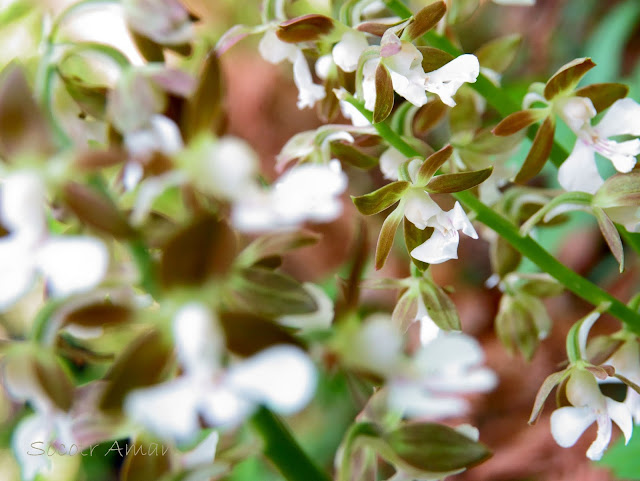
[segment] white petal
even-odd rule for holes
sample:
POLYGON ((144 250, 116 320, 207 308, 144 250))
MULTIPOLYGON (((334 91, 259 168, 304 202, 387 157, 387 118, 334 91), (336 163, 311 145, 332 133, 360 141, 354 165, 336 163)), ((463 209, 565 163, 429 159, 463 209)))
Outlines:
POLYGON ((390 147, 384 151, 380 157, 379 162, 380 169, 384 177, 389 180, 398 180, 398 170, 401 164, 407 160, 407 157, 393 147, 390 147))
POLYGON ((413 249, 410 254, 415 259, 432 264, 437 264, 445 262, 449 260, 458 258, 457 252, 459 241, 459 233, 455 230, 450 230, 444 233, 436 228, 429 239, 419 246, 413 249))
POLYGON ((404 199, 405 199, 404 210, 405 217, 419 229, 425 229, 433 217, 442 212, 442 209, 431 198, 427 193, 421 190, 411 190, 405 194, 404 199))
POLYGON ((235 200, 246 194, 255 181, 255 177, 259 169, 259 160, 257 154, 246 141, 235 137, 225 136, 218 140, 210 149, 205 149, 210 152, 207 157, 202 159, 202 177, 196 180, 203 190, 223 199, 235 200))
POLYGON ((292 160, 305 158, 315 151, 317 147, 315 143, 317 132, 314 130, 299 133, 290 138, 276 157, 277 163, 276 170, 281 171, 284 166, 292 160))
POLYGON ((427 98, 423 84, 423 78, 415 79, 410 77, 406 77, 393 71, 390 71, 393 88, 398 94, 406 99, 415 106, 421 106, 427 103, 427 98))
POLYGON ((227 372, 224 384, 237 393, 238 396, 258 404, 264 404, 275 411, 282 414, 292 414, 303 408, 311 399, 314 393, 317 381, 315 368, 308 355, 298 348, 291 346, 275 346, 267 349, 240 363, 233 365, 227 372))
POLYGON ((70 237, 54 236, 47 240, 38 251, 36 257, 36 263, 47 279, 48 284, 53 294, 57 296, 65 296, 78 292, 89 290, 97 286, 105 276, 109 260, 108 252, 104 244, 98 239, 87 237, 70 237))
MULTIPOLYGON (((606 398, 607 410, 608 416, 619 426, 625 438, 625 443, 626 445, 632 437, 633 423, 632 416, 626 404, 624 403, 618 402, 610 398, 606 398)), ((631 391, 631 387, 627 389, 631 391)))
POLYGON ((616 101, 608 110, 596 128, 599 135, 606 138, 619 135, 632 135, 636 136, 640 135, 640 104, 630 98, 624 98, 616 101))
POLYGON ((596 418, 598 428, 596 440, 591 444, 586 453, 588 458, 595 461, 600 460, 610 441, 612 432, 612 428, 611 419, 605 414, 599 414, 596 418))
POLYGON ((282 41, 277 37, 276 32, 274 28, 271 28, 266 31, 259 44, 259 51, 262 57, 270 63, 276 64, 286 59, 293 63, 295 62, 299 49, 294 44, 290 44, 282 41))
POLYGON ((583 369, 574 369, 571 374, 567 382, 566 393, 568 400, 575 406, 587 406, 594 410, 603 411, 606 409, 605 396, 601 393, 594 375, 588 371, 583 369))
POLYGON ((33 254, 28 245, 25 245, 20 238, 15 238, 11 235, 0 239, 0 264, 2 267, 0 270, 0 312, 4 311, 10 307, 29 291, 35 280, 35 266, 33 262, 33 254))
POLYGON ((251 413, 256 406, 255 401, 242 397, 242 393, 238 393, 223 382, 215 386, 213 389, 207 390, 204 394, 200 405, 204 418, 209 425, 229 428, 233 428, 242 423, 245 418, 251 414, 251 413))
MULTIPOLYGON (((351 120, 353 126, 360 127, 364 127, 372 125, 363 114, 354 106, 350 103, 340 99, 339 103, 342 114, 344 117, 351 120)), ((374 99, 375 102, 375 96, 374 99)))
POLYGON ((635 139, 622 142, 618 142, 609 140, 599 140, 594 145, 595 151, 612 161, 617 171, 625 173, 630 172, 636 164, 636 157, 640 152, 640 139, 635 139))
POLYGON ((17 235, 23 236, 32 240, 37 239, 45 233, 46 226, 44 206, 45 200, 45 185, 36 173, 23 171, 14 173, 3 180, 0 190, 0 220, 5 228, 17 235))
POLYGON ((551 416, 551 433, 556 442, 562 447, 568 447, 573 446, 584 432, 596 419, 594 412, 589 407, 573 407, 569 406, 555 410, 551 416))
POLYGON ((311 283, 304 283, 302 287, 312 296, 318 307, 317 311, 307 314, 280 316, 277 321, 281 324, 290 327, 306 330, 326 329, 330 327, 334 317, 334 306, 332 301, 327 295, 321 287, 311 283))
POLYGON ((317 101, 322 100, 326 94, 324 87, 325 86, 314 84, 310 69, 306 59, 301 50, 298 50, 293 66, 294 81, 298 89, 299 93, 297 106, 300 110, 309 107, 313 107, 317 101))
POLYGON ((420 341, 422 345, 426 345, 435 339, 442 331, 428 315, 420 317, 420 341))
POLYGON ((175 315, 173 325, 173 334, 175 341, 178 358, 188 375, 213 373, 218 367, 224 348, 224 336, 220 327, 207 307, 196 302, 183 306, 175 315))
POLYGON ((363 79, 362 88, 365 105, 365 108, 370 111, 374 110, 376 98, 376 93, 375 80, 376 70, 380 62, 379 57, 365 62, 363 68, 363 79))
POLYGON ((197 385, 193 384, 188 378, 180 378, 173 381, 156 385, 148 388, 134 390, 125 397, 124 410, 130 419, 144 426, 150 431, 164 439, 172 439, 182 443, 192 441, 200 429, 197 411, 200 393, 197 385))
POLYGON ((469 405, 467 401, 461 398, 440 396, 436 396, 412 382, 396 382, 389 385, 389 391, 388 400, 390 408, 398 411, 410 418, 433 418, 438 419, 464 415, 468 410, 469 405))
POLYGON ((445 105, 454 106, 455 102, 452 97, 464 82, 473 83, 477 80, 480 68, 478 59, 473 55, 467 53, 456 58, 437 70, 427 73, 425 85, 425 89, 430 92, 437 94, 445 105))
POLYGON ((594 152, 590 145, 578 138, 571 154, 560 167, 558 173, 558 183, 567 191, 577 191, 591 193, 595 193, 603 183, 596 166, 594 152))
POLYGON ((561 117, 574 133, 578 133, 584 128, 590 126, 591 119, 597 115, 597 113, 590 99, 583 97, 572 96, 560 99, 557 103, 561 117))
POLYGON ((46 470, 50 467, 50 457, 40 451, 48 448, 51 437, 48 421, 45 416, 37 415, 31 415, 20 421, 13 434, 11 442, 12 448, 17 460, 20 465, 22 474, 22 479, 26 481, 31 481, 40 473, 46 470))
POLYGON ((590 312, 582 321, 579 328, 578 333, 578 344, 580 352, 583 358, 587 358, 587 353, 586 348, 588 336, 591 329, 595 322, 600 318, 600 312, 590 312))
POLYGON ((316 74, 320 79, 325 80, 328 78, 333 64, 334 62, 332 57, 330 54, 326 54, 319 57, 316 62, 314 67, 316 74))
POLYGON ((475 230, 472 224, 469 220, 465 212, 457 200, 453 209, 447 212, 447 216, 451 222, 455 230, 461 230, 466 235, 474 239, 478 239, 478 235, 475 230))
POLYGON ((160 152, 169 155, 173 154, 181 150, 183 146, 181 134, 177 126, 173 121, 166 117, 161 115, 155 115, 151 118, 149 127, 126 134, 124 140, 126 148, 133 157, 142 158, 147 158, 155 152, 160 152))
MULTIPOLYGON (((233 204, 231 216, 231 221, 234 227, 240 231, 245 232, 262 232, 279 229, 284 221, 279 216, 275 209, 273 198, 270 192, 261 191, 256 191, 246 193, 243 197, 233 204)), ((291 224, 290 219, 286 219, 287 223, 291 224)))
POLYGON ((213 431, 201 442, 192 450, 186 453, 181 456, 182 465, 185 469, 189 469, 210 464, 214 461, 220 434, 216 431, 213 431))
POLYGON ((354 30, 349 30, 343 34, 341 39, 334 47, 332 51, 333 59, 336 65, 346 72, 353 72, 356 70, 360 56, 364 50, 368 47, 368 43, 364 33, 354 30))
POLYGON ((414 357, 415 362, 419 369, 427 373, 434 370, 438 370, 454 368, 456 371, 482 363, 484 359, 484 354, 480 345, 477 340, 472 337, 462 333, 452 332, 444 332, 430 343, 424 346, 418 351, 414 357))

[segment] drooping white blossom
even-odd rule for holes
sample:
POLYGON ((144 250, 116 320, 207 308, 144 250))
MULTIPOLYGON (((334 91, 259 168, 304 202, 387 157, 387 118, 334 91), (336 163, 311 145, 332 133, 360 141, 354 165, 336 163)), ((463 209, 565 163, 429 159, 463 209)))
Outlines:
POLYGON ((588 98, 567 103, 561 111, 562 116, 570 127, 575 131, 578 138, 570 155, 561 166, 558 173, 558 181, 565 190, 595 193, 603 183, 595 162, 595 154, 597 153, 610 160, 618 171, 625 173, 631 171, 637 162, 635 158, 640 152, 640 139, 636 138, 631 140, 621 141, 611 140, 612 137, 627 135, 640 136, 640 104, 631 99, 622 99, 615 102, 608 110, 600 122, 593 127, 589 121, 596 115, 595 109, 588 98))
POLYGON ((631 413, 626 405, 605 396, 601 393, 595 376, 585 369, 575 368, 570 375, 566 387, 566 397, 572 405, 560 408, 553 412, 551 418, 551 432, 556 442, 563 447, 573 446, 589 426, 596 421, 598 428, 596 438, 587 451, 587 457, 593 460, 599 460, 602 456, 610 441, 612 433, 612 421, 616 423, 623 432, 626 443, 630 439, 633 425, 631 413))
POLYGON ((95 238, 84 236, 68 236, 50 235, 47 228, 45 206, 45 185, 36 172, 22 171, 13 173, 4 179, 0 187, 0 222, 10 233, 0 239, 0 263, 3 267, 0 271, 0 310, 6 310, 28 292, 39 275, 43 277, 52 296, 63 297, 76 293, 90 290, 99 284, 105 275, 108 267, 108 252, 103 243, 95 238))
POLYGON ((192 303, 183 307, 176 313, 173 324, 173 331, 178 359, 183 369, 183 374, 171 381, 134 391, 128 395, 125 401, 125 410, 131 419, 141 424, 162 438, 186 442, 194 439, 200 429, 200 415, 210 426, 236 427, 261 404, 281 414, 292 414, 301 409, 309 402, 315 389, 316 379, 315 368, 306 354, 297 347, 285 345, 273 346, 244 360, 233 363, 226 369, 221 365, 224 352, 224 336, 213 314, 203 305, 192 303))
POLYGON ((431 264, 437 264, 452 259, 457 259, 457 250, 459 242, 459 231, 472 238, 477 239, 478 235, 458 201, 450 211, 445 211, 425 192, 415 188, 406 195, 404 212, 407 219, 421 230, 431 226, 434 230, 430 238, 422 244, 411 251, 411 256, 421 261, 431 264))

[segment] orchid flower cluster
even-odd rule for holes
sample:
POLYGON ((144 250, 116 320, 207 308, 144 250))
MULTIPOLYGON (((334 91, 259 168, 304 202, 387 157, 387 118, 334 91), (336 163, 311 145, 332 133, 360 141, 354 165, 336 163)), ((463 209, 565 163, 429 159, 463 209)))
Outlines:
MULTIPOLYGON (((457 259, 461 238, 488 242, 493 273, 486 284, 502 293, 495 325, 497 336, 509 352, 531 359, 554 325, 542 299, 570 290, 597 306, 594 312, 574 325, 567 339, 568 367, 546 379, 535 402, 531 422, 538 418, 549 392, 558 385, 558 407, 551 416, 551 434, 561 447, 571 446, 596 421, 597 437, 586 456, 599 460, 611 439, 613 420, 628 440, 640 414, 640 365, 638 297, 627 306, 558 262, 534 240, 539 228, 562 221, 569 210, 591 212, 621 270, 625 267, 623 241, 637 251, 640 220, 640 171, 634 168, 640 149, 640 106, 621 83, 578 85, 594 64, 588 57, 567 63, 545 83, 532 83, 520 109, 496 106, 503 74, 516 57, 521 40, 516 34, 492 40, 471 54, 459 51, 448 27, 459 20, 454 0, 422 1, 413 11, 400 1, 347 0, 324 3, 264 0, 261 25, 238 25, 212 39, 207 24, 179 0, 84 0, 55 13, 17 0, 2 21, 29 23, 38 42, 29 58, 9 61, 0 72, 0 398, 8 440, 0 452, 10 452, 23 481, 30 481, 65 472, 71 480, 82 468, 79 457, 63 456, 126 440, 130 444, 119 475, 123 481, 223 479, 246 457, 263 453, 287 480, 437 480, 456 474, 487 460, 492 454, 470 422, 471 397, 492 391, 500 380, 486 364, 482 345, 465 331, 448 289, 435 283, 429 266, 457 259), (229 134, 224 69, 225 53, 254 34, 259 37, 258 52, 268 63, 290 63, 300 109, 315 108, 324 125, 292 136, 275 160, 276 179, 265 181, 258 154, 245 140, 229 134), (331 280, 331 288, 296 279, 281 265, 290 252, 319 242, 314 226, 333 222, 344 214, 347 192, 365 224, 379 230, 375 252, 369 252, 367 228, 362 228, 344 279, 331 280), (336 377, 347 386, 339 399, 353 411, 329 463, 309 458, 280 416, 294 424, 327 406, 322 387, 336 377), (73 20, 110 7, 127 34, 125 46, 74 38, 73 20), (392 312, 371 312, 361 290, 389 289, 399 293, 392 312), (606 310, 625 324, 620 332, 586 342, 592 323, 606 310), (565 123, 576 136, 573 150, 560 158, 553 139, 557 120, 565 123), (558 166, 557 181, 562 190, 542 187, 537 177, 549 159, 558 166), (406 263, 406 278, 387 278, 378 274, 392 256, 406 263), (599 383, 623 383, 628 391, 623 403, 603 395, 599 383), (596 165, 596 154, 610 160, 618 173, 603 177, 596 165), (529 154, 518 169, 512 160, 531 135, 529 154), (540 273, 521 269, 525 257, 539 265, 540 273), (161 446, 164 454, 151 456, 149 446, 161 446), (403 245, 394 242, 402 224, 403 245)), ((494 0, 494 4, 532 6, 535 0, 494 0)), ((479 2, 464 2, 470 16, 479 2)))

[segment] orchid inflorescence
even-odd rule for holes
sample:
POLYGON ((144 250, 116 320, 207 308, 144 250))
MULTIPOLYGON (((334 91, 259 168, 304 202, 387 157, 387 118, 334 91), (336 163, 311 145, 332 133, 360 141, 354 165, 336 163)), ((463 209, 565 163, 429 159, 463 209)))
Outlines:
MULTIPOLYGON (((639 301, 625 305, 554 259, 534 239, 540 225, 561 222, 563 213, 577 209, 592 213, 621 271, 624 267, 623 239, 637 252, 640 243, 631 235, 640 227, 640 172, 635 167, 640 148, 640 104, 626 97, 629 88, 618 83, 578 84, 595 63, 584 57, 565 64, 545 83, 532 83, 519 110, 496 107, 502 75, 515 58, 521 40, 516 34, 492 40, 473 53, 462 53, 449 38, 453 1, 426 1, 413 12, 400 1, 345 0, 323 7, 312 2, 264 1, 260 26, 237 25, 215 39, 180 0, 84 0, 56 13, 16 0, 8 22, 29 22, 39 43, 30 59, 6 63, 0 75, 0 280, 2 399, 9 412, 10 448, 25 481, 70 467, 58 456, 35 456, 35 446, 53 446, 59 453, 127 439, 134 447, 162 443, 170 454, 152 457, 128 451, 119 478, 125 481, 223 479, 246 456, 262 450, 287 480, 439 480, 485 461, 491 454, 476 428, 466 423, 471 396, 491 391, 499 384, 477 340, 465 333, 449 290, 432 279, 430 265, 457 259, 461 236, 488 241, 493 273, 486 284, 501 291, 495 333, 508 351, 530 360, 553 326, 543 300, 569 289, 595 306, 593 313, 575 323, 567 338, 568 366, 546 378, 535 401, 531 422, 538 418, 548 395, 557 385, 559 406, 550 417, 552 437, 563 447, 571 446, 594 421, 599 431, 586 456, 600 460, 612 436, 612 420, 628 440, 640 413, 639 301), (276 180, 265 182, 257 153, 244 139, 228 134, 223 59, 236 44, 253 35, 259 37, 258 52, 268 62, 290 64, 300 109, 315 108, 325 125, 292 136, 275 160, 276 180), (320 241, 312 227, 342 217, 346 192, 363 217, 388 212, 380 227, 373 264, 380 271, 395 250, 410 265, 405 278, 386 278, 369 271, 367 233, 363 228, 346 276, 329 289, 296 279, 280 267, 286 254, 320 241), (279 418, 319 407, 322 384, 336 374, 346 382, 353 413, 332 465, 311 461, 279 418), (74 38, 70 24, 88 11, 112 7, 129 32, 124 47, 74 38), (359 294, 362 289, 394 290, 399 294, 392 313, 370 312, 359 294), (593 322, 606 311, 624 322, 620 332, 586 341, 593 322), (558 120, 576 134, 573 150, 560 159, 554 137, 558 120), (549 162, 557 164, 560 190, 528 184, 549 162), (605 396, 598 385, 609 382, 620 383, 628 389, 624 403, 605 396), (526 140, 527 130, 533 142, 520 168, 510 161, 526 140), (617 173, 604 178, 596 166, 596 153, 610 160, 617 173), (540 272, 521 270, 523 257, 538 265, 540 272), (245 434, 247 425, 263 439, 261 445, 245 434), (404 247, 393 244, 401 225, 404 247)), ((494 0, 495 4, 533 6, 534 0, 494 0)))

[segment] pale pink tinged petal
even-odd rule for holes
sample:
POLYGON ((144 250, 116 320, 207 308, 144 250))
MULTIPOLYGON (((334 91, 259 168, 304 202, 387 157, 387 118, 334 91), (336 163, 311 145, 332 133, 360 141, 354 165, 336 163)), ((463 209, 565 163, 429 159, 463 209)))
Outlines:
POLYGON ((424 72, 421 65, 422 59, 422 55, 418 49, 410 42, 403 41, 401 44, 401 50, 389 57, 385 58, 384 63, 391 71, 396 73, 399 75, 417 81, 424 81, 424 72))
POLYGON ((334 306, 332 301, 322 288, 312 283, 304 283, 302 287, 312 296, 318 307, 316 311, 308 314, 292 315, 282 316, 278 318, 278 322, 283 325, 304 330, 310 330, 327 329, 330 327, 334 317, 334 306))
POLYGON ((0 270, 0 312, 5 311, 27 293, 34 283, 36 271, 33 262, 33 254, 30 250, 26 249, 21 240, 10 235, 0 239, 0 264, 2 267, 0 270))
POLYGON ((277 36, 274 28, 269 28, 264 34, 259 44, 259 51, 262 57, 269 62, 275 64, 279 63, 285 59, 293 63, 295 62, 299 52, 298 46, 281 41, 277 36))
POLYGON ((567 397, 573 406, 586 406, 599 411, 604 411, 606 408, 605 396, 601 393, 596 379, 594 375, 588 371, 583 369, 574 369, 571 374, 568 380, 566 390, 567 397))
POLYGON ((293 70, 294 80, 299 92, 297 107, 301 109, 314 106, 316 102, 323 99, 326 94, 324 86, 313 83, 313 79, 306 59, 301 50, 298 50, 293 65, 293 70))
POLYGON ((455 230, 461 230, 466 235, 474 239, 478 239, 478 235, 469 219, 468 219, 467 215, 458 201, 456 201, 453 209, 447 212, 447 216, 449 219, 455 230))
POLYGON ((559 108, 559 113, 563 120, 570 128, 573 132, 578 133, 584 128, 590 126, 591 119, 597 115, 596 111, 591 100, 585 97, 573 97, 560 98, 556 102, 559 108))
POLYGON ((214 372, 218 367, 223 353, 225 344, 224 335, 216 320, 208 308, 202 304, 194 302, 184 306, 175 314, 173 325, 173 334, 175 341, 178 358, 188 375, 193 375, 197 373, 205 374, 209 373, 212 377, 214 372))
POLYGON ((5 228, 24 238, 37 239, 45 233, 46 227, 45 212, 44 208, 45 200, 45 185, 38 175, 34 172, 21 171, 7 176, 0 186, 0 220, 5 228))
POLYGON ((36 263, 44 275, 53 294, 57 296, 65 296, 78 292, 89 290, 97 286, 105 276, 109 261, 108 251, 102 241, 88 237, 70 237, 54 236, 47 240, 38 251, 36 255, 36 263))
POLYGON ((596 420, 596 416, 592 409, 588 407, 575 407, 569 406, 555 410, 551 416, 551 433, 556 442, 562 447, 572 447, 588 427, 596 420))
POLYGON ((368 43, 364 33, 354 30, 349 30, 343 34, 342 38, 334 47, 332 51, 333 60, 337 66, 346 72, 353 72, 356 70, 360 56, 364 50, 368 47, 368 43))
POLYGON ((632 435, 633 425, 632 415, 626 403, 618 402, 610 398, 606 398, 607 412, 612 421, 616 423, 622 432, 625 438, 625 444, 627 444, 631 438, 632 435))
POLYGON ((427 73, 425 84, 425 89, 430 92, 437 94, 445 105, 456 106, 453 97, 463 83, 474 83, 477 79, 480 67, 478 59, 473 55, 467 53, 456 58, 437 70, 427 73))
POLYGON ((449 260, 458 258, 457 252, 459 241, 459 235, 457 231, 453 230, 449 230, 444 233, 436 228, 429 239, 419 246, 413 249, 410 254, 415 259, 431 264, 437 264, 445 262, 449 260))
POLYGON ((604 116, 595 129, 600 136, 608 138, 613 136, 622 135, 640 135, 640 104, 629 98, 625 98, 617 101, 609 108, 604 116))
POLYGON ((256 406, 255 401, 244 398, 241 393, 236 392, 223 381, 204 393, 200 403, 201 412, 205 420, 209 425, 230 428, 234 428, 243 422, 246 417, 250 415, 256 406))
POLYGON ((385 178, 393 181, 398 180, 398 170, 401 164, 407 160, 407 157, 394 148, 390 147, 384 151, 380 157, 379 162, 379 166, 382 173, 385 178))
POLYGON ((600 460, 611 439, 612 429, 611 419, 606 414, 602 413, 597 415, 596 420, 598 428, 597 432, 597 436, 595 440, 588 449, 586 454, 588 458, 595 461, 600 460))
POLYGON ((219 434, 217 431, 213 431, 201 442, 192 450, 186 453, 181 456, 181 464, 185 469, 189 469, 211 464, 214 461, 219 440, 219 434))
POLYGON ((587 144, 582 140, 578 139, 571 154, 560 167, 558 173, 558 183, 567 191, 577 191, 591 193, 595 193, 604 182, 601 177, 596 167, 594 151, 591 146, 587 144))
POLYGON ((315 367, 306 353, 298 348, 291 346, 275 346, 267 349, 238 364, 233 365, 227 372, 225 383, 241 397, 257 404, 263 404, 281 414, 292 414, 302 409, 312 399, 317 383, 317 377, 315 367))
POLYGON ((11 441, 12 448, 21 469, 22 475, 22 479, 26 481, 31 481, 40 473, 46 471, 50 466, 50 458, 45 454, 51 438, 50 426, 46 417, 36 414, 27 417, 22 420, 15 429, 11 441))
POLYGON ((421 190, 411 190, 406 192, 404 198, 405 201, 404 210, 405 217, 419 229, 425 229, 432 218, 442 211, 438 204, 425 192, 421 190))
POLYGON ((374 110, 376 99, 376 89, 375 82, 376 70, 380 62, 379 57, 365 62, 363 68, 363 77, 362 90, 366 109, 370 111, 374 110))
POLYGON ((126 396, 124 404, 124 411, 130 419, 142 425, 150 431, 164 439, 172 439, 181 442, 188 442, 194 439, 200 429, 198 417, 198 401, 200 393, 198 387, 185 378, 180 378, 173 381, 156 385, 148 388, 134 390, 126 396))

